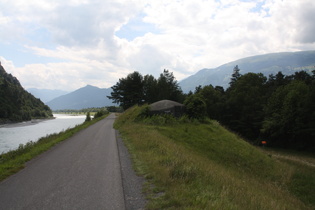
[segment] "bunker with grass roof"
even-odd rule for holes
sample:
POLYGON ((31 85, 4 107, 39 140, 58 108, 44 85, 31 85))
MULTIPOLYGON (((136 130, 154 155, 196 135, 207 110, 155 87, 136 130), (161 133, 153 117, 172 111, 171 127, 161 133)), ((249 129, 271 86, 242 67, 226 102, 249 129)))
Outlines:
POLYGON ((168 100, 163 100, 156 102, 149 105, 150 109, 150 113, 151 115, 164 114, 171 114, 176 117, 178 117, 182 116, 185 112, 185 106, 182 104, 174 101, 168 100))

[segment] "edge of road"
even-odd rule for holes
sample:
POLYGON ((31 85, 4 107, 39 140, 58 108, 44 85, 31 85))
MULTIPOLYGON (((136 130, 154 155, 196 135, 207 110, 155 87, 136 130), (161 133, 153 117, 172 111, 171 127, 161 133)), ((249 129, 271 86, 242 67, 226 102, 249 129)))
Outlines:
POLYGON ((115 130, 116 134, 116 140, 118 149, 120 165, 121 169, 121 173, 123 189, 124 193, 125 207, 128 210, 141 209, 145 209, 145 208, 147 201, 145 198, 144 193, 143 195, 142 190, 145 180, 143 177, 136 175, 136 174, 132 167, 132 164, 130 155, 120 136, 119 131, 115 130))

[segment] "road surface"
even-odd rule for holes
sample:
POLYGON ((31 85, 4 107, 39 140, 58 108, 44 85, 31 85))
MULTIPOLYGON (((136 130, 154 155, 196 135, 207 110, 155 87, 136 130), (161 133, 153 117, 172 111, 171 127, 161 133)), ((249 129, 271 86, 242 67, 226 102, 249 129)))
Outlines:
POLYGON ((137 181, 131 184, 136 185, 139 189, 135 195, 128 195, 124 194, 124 185, 130 186, 130 182, 128 178, 130 170, 130 164, 121 168, 120 159, 119 155, 123 155, 126 162, 126 154, 120 154, 116 140, 116 132, 113 128, 113 123, 116 115, 112 114, 104 120, 102 120, 80 132, 29 162, 23 170, 0 183, 0 209, 78 209, 82 210, 93 209, 128 209, 141 208, 130 205, 130 197, 134 201, 142 198, 137 197, 137 193, 142 192, 137 181), (125 171, 122 178, 122 170, 125 171))

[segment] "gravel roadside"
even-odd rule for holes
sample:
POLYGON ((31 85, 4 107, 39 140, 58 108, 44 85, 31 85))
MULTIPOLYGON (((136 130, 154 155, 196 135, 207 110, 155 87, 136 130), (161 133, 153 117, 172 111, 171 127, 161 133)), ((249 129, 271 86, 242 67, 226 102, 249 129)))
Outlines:
POLYGON ((136 210, 144 209, 147 202, 143 193, 142 192, 142 188, 145 181, 145 179, 144 178, 137 175, 136 174, 132 167, 131 157, 119 134, 119 133, 116 129, 116 136, 119 155, 120 160, 121 170, 123 188, 124 192, 125 206, 127 210, 133 210, 138 209, 136 210))

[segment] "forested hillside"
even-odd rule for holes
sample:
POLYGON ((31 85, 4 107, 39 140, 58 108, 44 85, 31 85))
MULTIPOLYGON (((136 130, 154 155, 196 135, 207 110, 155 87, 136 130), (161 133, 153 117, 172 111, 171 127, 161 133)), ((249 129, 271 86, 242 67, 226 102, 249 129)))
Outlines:
POLYGON ((36 98, 25 90, 24 89, 16 78, 10 74, 7 73, 0 63, 0 123, 24 121, 39 118, 48 118, 52 117, 52 113, 49 107, 42 102, 41 100, 36 98))
POLYGON ((255 144, 260 144, 261 141, 266 141, 268 146, 272 146, 286 148, 304 150, 315 151, 315 70, 310 74, 305 71, 300 71, 290 75, 285 75, 280 72, 276 74, 271 74, 268 78, 261 73, 252 73, 240 74, 241 70, 237 65, 229 72, 232 76, 229 86, 226 90, 221 86, 197 86, 194 91, 184 95, 173 75, 165 69, 158 79, 150 75, 143 76, 137 72, 130 74, 125 78, 121 78, 113 88, 110 98, 125 109, 137 104, 153 103, 159 100, 167 99, 176 101, 182 103, 186 106, 186 115, 190 118, 195 118, 199 120, 203 120, 207 117, 218 121, 223 125, 233 131, 255 144))
POLYGON ((188 94, 200 99, 205 104, 207 116, 218 121, 225 126, 244 137, 255 144, 259 144, 262 140, 267 141, 267 145, 286 148, 315 151, 315 70, 310 74, 304 71, 297 72, 291 75, 285 76, 280 72, 275 75, 271 74, 268 78, 260 73, 248 73, 241 76, 239 66, 235 66, 229 88, 225 91, 222 87, 209 85, 204 87, 198 86, 194 93, 188 94))

